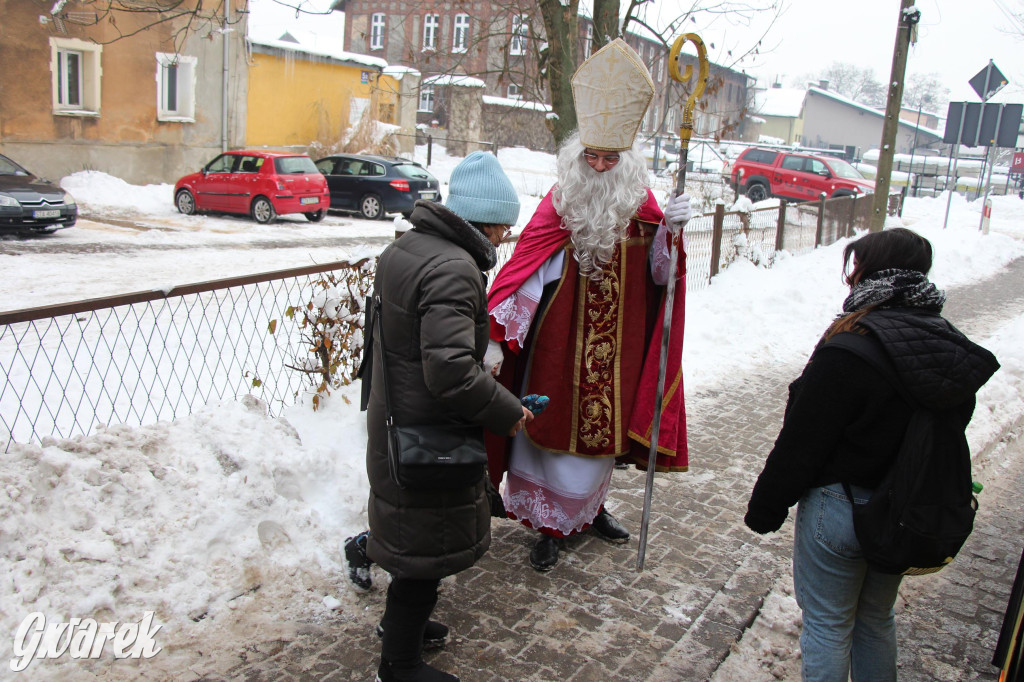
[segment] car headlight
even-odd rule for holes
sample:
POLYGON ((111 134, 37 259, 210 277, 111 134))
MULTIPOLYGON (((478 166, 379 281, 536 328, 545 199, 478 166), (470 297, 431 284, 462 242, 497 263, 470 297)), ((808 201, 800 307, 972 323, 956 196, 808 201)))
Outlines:
POLYGON ((71 194, 65 191, 64 194, 64 202, 67 207, 77 206, 76 200, 74 198, 71 194))
POLYGON ((14 197, 1 193, 0 194, 0 206, 9 207, 20 207, 20 203, 14 197))

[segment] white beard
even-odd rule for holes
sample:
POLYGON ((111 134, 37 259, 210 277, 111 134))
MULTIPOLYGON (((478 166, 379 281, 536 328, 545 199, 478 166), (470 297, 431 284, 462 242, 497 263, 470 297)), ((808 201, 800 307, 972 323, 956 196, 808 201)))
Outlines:
POLYGON ((611 261, 617 243, 626 237, 629 222, 647 198, 648 176, 644 160, 637 144, 631 149, 620 152, 620 162, 604 173, 597 173, 582 156, 584 148, 576 132, 564 142, 557 155, 558 181, 552 197, 554 207, 562 219, 562 226, 570 231, 580 274, 596 280, 603 277, 602 268, 611 261))

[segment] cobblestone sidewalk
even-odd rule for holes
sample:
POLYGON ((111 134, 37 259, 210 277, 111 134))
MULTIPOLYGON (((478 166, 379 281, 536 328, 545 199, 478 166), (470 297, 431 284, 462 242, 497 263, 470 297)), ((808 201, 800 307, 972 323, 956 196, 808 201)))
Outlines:
MULTIPOLYGON (((778 533, 763 537, 752 534, 741 523, 747 497, 781 424, 787 386, 800 370, 800 366, 767 366, 688 397, 692 469, 688 474, 657 477, 644 573, 634 572, 645 479, 640 471, 615 471, 608 507, 635 535, 627 546, 611 545, 590 534, 568 540, 557 568, 543 575, 531 570, 527 556, 535 534, 512 522, 494 521, 491 551, 476 566, 444 582, 435 617, 453 627, 453 639, 443 651, 426 655, 433 664, 470 682, 522 681, 708 680, 755 617, 774 582, 789 569, 792 520, 778 533)), ((1024 538, 1024 473, 1019 443, 994 444, 979 456, 974 475, 986 485, 975 533, 954 566, 936 575, 903 582, 905 603, 899 616, 901 680, 995 680, 995 670, 989 664, 1024 538)), ((294 640, 268 643, 246 654, 223 678, 207 676, 206 680, 373 680, 380 648, 374 630, 384 608, 382 586, 366 596, 364 612, 322 626, 308 626, 294 640)), ((1002 322, 1024 313, 1024 259, 996 278, 951 291, 946 316, 973 338, 982 339, 1002 322)), ((385 575, 375 572, 375 580, 382 585, 385 575)))

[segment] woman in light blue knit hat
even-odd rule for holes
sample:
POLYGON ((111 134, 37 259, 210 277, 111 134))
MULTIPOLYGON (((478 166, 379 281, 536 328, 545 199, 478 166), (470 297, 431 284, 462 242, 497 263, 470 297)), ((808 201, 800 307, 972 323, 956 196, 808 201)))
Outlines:
MULTIPOLYGON (((384 250, 378 262, 373 293, 381 299, 381 322, 387 348, 387 374, 392 414, 395 424, 475 425, 501 435, 514 436, 533 415, 482 366, 489 331, 484 272, 496 266, 496 247, 518 218, 519 202, 515 191, 493 154, 476 152, 466 157, 452 173, 446 203, 419 200, 409 218, 414 227, 384 250)), ((391 574, 385 612, 378 631, 383 640, 377 681, 405 680, 448 682, 459 679, 423 662, 423 644, 443 645, 448 627, 429 619, 437 600, 439 580, 471 567, 488 549, 490 541, 490 508, 485 492, 485 466, 481 465, 478 481, 462 488, 403 489, 393 480, 389 466, 380 339, 368 338, 369 361, 362 370, 363 408, 367 410, 367 470, 370 486, 368 509, 370 531, 345 543, 349 564, 364 546, 364 556, 391 574)))

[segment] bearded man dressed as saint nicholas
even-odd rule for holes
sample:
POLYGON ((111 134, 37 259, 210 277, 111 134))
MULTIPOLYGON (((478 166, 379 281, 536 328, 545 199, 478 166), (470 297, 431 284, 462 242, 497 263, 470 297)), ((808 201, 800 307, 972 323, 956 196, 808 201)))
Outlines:
POLYGON ((634 138, 655 91, 650 75, 635 51, 619 38, 600 50, 581 66, 571 80, 580 128, 561 145, 557 155, 557 182, 524 228, 510 260, 498 274, 490 290, 491 342, 485 362, 516 395, 538 394, 550 396, 549 408, 513 438, 491 437, 488 443, 489 469, 495 487, 506 476, 503 499, 507 515, 540 533, 530 553, 531 566, 542 572, 557 564, 561 539, 593 529, 602 539, 625 544, 631 535, 604 507, 616 459, 647 468, 655 405, 665 286, 671 276, 677 278, 657 458, 658 471, 686 471, 687 451, 681 363, 685 299, 685 254, 681 253, 676 272, 669 272, 671 240, 691 215, 688 195, 671 197, 663 213, 650 190, 646 163, 634 138))

